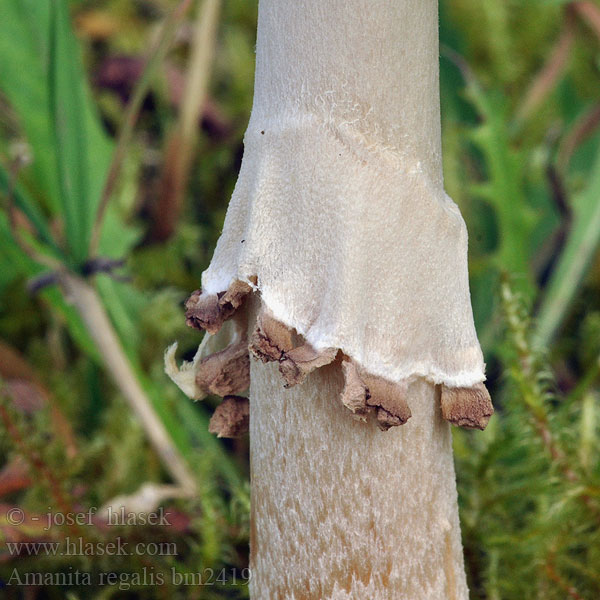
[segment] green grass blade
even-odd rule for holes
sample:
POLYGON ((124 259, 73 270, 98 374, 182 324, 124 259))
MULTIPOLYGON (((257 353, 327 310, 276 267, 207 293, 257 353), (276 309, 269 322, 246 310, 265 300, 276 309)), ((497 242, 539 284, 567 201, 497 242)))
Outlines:
POLYGON ((544 346, 550 342, 566 317, 574 299, 587 272, 600 242, 600 149, 597 154, 596 163, 592 170, 588 187, 574 200, 573 206, 575 214, 571 231, 566 244, 543 299, 538 316, 536 341, 544 346))
POLYGON ((11 196, 16 207, 23 213, 34 228, 39 239, 45 243, 53 252, 56 257, 60 258, 64 255, 57 245, 50 231, 45 218, 34 201, 28 195, 18 184, 11 182, 10 177, 6 170, 0 165, 0 192, 6 197, 11 196))
MULTIPOLYGON (((54 126, 49 104, 48 78, 51 9, 55 0, 0 0, 0 91, 14 112, 20 132, 26 139, 33 158, 32 164, 24 168, 21 184, 40 207, 55 219, 63 219, 63 206, 58 180, 55 151, 54 126)), ((94 205, 86 216, 86 228, 91 228, 112 152, 112 145, 104 133, 99 116, 86 83, 85 72, 77 50, 77 42, 70 32, 73 51, 70 58, 77 70, 80 83, 84 90, 85 127, 87 132, 88 164, 91 192, 89 199, 94 205)), ((65 25, 70 29, 67 18, 65 25)))
POLYGON ((21 0, 17 2, 10 0, 0 0, 0 91, 16 114, 20 128, 26 138, 32 154, 33 162, 27 169, 31 187, 38 202, 45 202, 44 207, 50 212, 56 213, 58 209, 58 189, 52 139, 49 123, 47 105, 48 98, 46 73, 49 12, 49 0, 21 0))
POLYGON ((86 260, 90 231, 88 215, 92 208, 91 192, 89 183, 87 130, 85 120, 85 92, 78 60, 78 48, 71 30, 67 6, 64 0, 53 0, 51 4, 49 44, 49 57, 48 86, 50 115, 54 140, 61 204, 65 222, 65 233, 70 257, 76 265, 86 260))

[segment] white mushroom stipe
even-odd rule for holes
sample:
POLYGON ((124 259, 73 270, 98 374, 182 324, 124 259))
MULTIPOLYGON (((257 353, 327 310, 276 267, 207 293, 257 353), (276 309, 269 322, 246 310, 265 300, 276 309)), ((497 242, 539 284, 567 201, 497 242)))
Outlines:
POLYGON ((251 597, 260 600, 468 600, 463 564, 450 431, 439 410, 439 395, 432 384, 419 379, 407 388, 414 414, 406 424, 382 433, 374 422, 362 423, 349 418, 346 410, 338 401, 343 385, 340 370, 325 367, 311 375, 303 385, 282 390, 276 365, 251 362, 251 418, 250 425, 252 492, 251 566, 252 570, 251 597))
MULTIPOLYGON (((473 321, 467 271, 467 230, 457 207, 443 190, 439 97, 437 0, 259 0, 255 95, 240 174, 211 264, 202 277, 202 289, 186 303, 188 324, 212 332, 192 363, 176 368, 173 349, 166 354, 167 371, 187 394, 200 398, 205 391, 198 378, 209 345, 221 350, 248 335, 250 358, 250 418, 252 501, 251 544, 251 596, 256 600, 468 600, 461 545, 449 423, 484 428, 493 410, 484 384, 484 364, 473 321), (237 335, 233 341, 226 319, 236 319, 237 335)), ((245 426, 245 400, 224 402, 212 425, 215 433, 240 432, 245 426)))

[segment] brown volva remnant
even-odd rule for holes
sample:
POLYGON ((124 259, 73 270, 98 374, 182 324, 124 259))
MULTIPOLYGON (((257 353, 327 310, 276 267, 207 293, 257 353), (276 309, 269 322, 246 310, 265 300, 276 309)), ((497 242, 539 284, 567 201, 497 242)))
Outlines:
POLYGON ((198 329, 203 329, 210 333, 216 333, 225 319, 221 317, 221 312, 219 308, 218 296, 214 295, 204 295, 201 290, 196 290, 190 296, 185 304, 186 314, 186 324, 191 327, 198 329))
POLYGON ((468 388, 453 388, 441 385, 441 405, 443 417, 451 423, 465 428, 474 429, 485 429, 494 411, 489 393, 483 382, 468 388))
POLYGON ((400 384, 391 383, 380 377, 359 373, 355 364, 349 360, 343 360, 342 367, 344 372, 345 382, 341 397, 342 403, 359 419, 365 421, 368 414, 374 411, 380 428, 386 430, 406 423, 411 416, 411 412, 406 399, 406 388, 400 384))
POLYGON ((209 424, 209 432, 216 434, 220 438, 233 438, 240 437, 249 431, 249 403, 248 398, 233 395, 229 395, 224 398, 222 403, 216 408, 209 424))
POLYGON ((196 378, 197 386, 208 394, 214 394, 220 396, 225 396, 229 394, 235 394, 245 391, 250 385, 250 365, 247 340, 243 339, 239 343, 232 344, 223 350, 215 353, 205 358, 199 363, 196 378))
MULTIPOLYGON (((204 392, 227 397, 231 394, 238 394, 249 388, 250 378, 249 351, 262 362, 278 362, 286 387, 302 384, 311 372, 333 362, 339 351, 336 347, 318 350, 306 343, 294 348, 294 335, 291 329, 276 319, 264 308, 260 311, 249 345, 245 339, 203 359, 199 364, 195 382, 204 392)), ((407 422, 411 415, 406 386, 363 372, 350 359, 345 358, 342 362, 345 383, 340 400, 358 420, 365 421, 369 413, 374 413, 380 428, 384 431, 407 422)), ((186 303, 186 317, 188 325, 215 334, 223 323, 237 312, 253 289, 248 283, 235 280, 227 291, 212 295, 202 294, 201 290, 194 291, 186 303)), ((443 417, 454 425, 474 429, 484 429, 494 411, 485 384, 481 383, 469 388, 454 388, 441 385, 441 404, 443 417)), ((235 402, 230 400, 221 404, 214 417, 216 423, 229 423, 235 402)), ((251 280, 255 286, 258 280, 254 276, 251 280)))
POLYGON ((344 406, 349 409, 358 420, 366 421, 367 416, 371 409, 367 405, 367 389, 364 383, 358 374, 358 370, 353 362, 349 360, 343 360, 342 366, 344 377, 344 387, 341 396, 341 401, 344 406))
POLYGON ((186 322, 188 326, 205 330, 211 334, 218 332, 224 322, 232 316, 241 306, 245 298, 252 290, 251 285, 238 280, 233 282, 227 291, 214 295, 203 294, 201 290, 194 291, 185 303, 186 315, 186 322))
POLYGON ((405 385, 392 383, 380 377, 372 376, 365 374, 362 377, 367 389, 367 405, 374 408, 376 412, 376 417, 380 428, 385 431, 392 427, 402 425, 407 422, 411 416, 411 412, 406 399, 407 389, 405 385))
POLYGON ((307 343, 291 350, 283 354, 279 367, 281 373, 286 382, 286 387, 301 384, 311 372, 334 361, 338 353, 338 349, 334 348, 329 348, 319 351, 307 343))
POLYGON ((269 315, 263 308, 257 318, 256 327, 252 335, 250 343, 250 350, 254 356, 264 362, 280 361, 284 355, 293 349, 292 334, 291 330, 286 326, 269 315))

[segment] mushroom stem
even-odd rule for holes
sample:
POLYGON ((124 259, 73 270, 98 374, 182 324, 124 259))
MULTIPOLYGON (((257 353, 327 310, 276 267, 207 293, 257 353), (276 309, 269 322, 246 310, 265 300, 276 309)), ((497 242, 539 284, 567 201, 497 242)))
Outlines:
MULTIPOLYGON (((493 410, 484 386, 484 364, 474 325, 469 292, 466 227, 459 210, 443 190, 441 150, 437 0, 260 0, 254 101, 240 174, 211 264, 202 276, 202 289, 186 303, 188 324, 215 334, 233 313, 247 317, 250 358, 250 424, 252 507, 251 534, 252 597, 257 600, 466 600, 468 596, 463 563, 449 423, 484 428, 493 410)), ((229 399, 216 414, 213 430, 222 435, 237 434, 246 424, 246 401, 229 399)), ((203 365, 202 351, 179 371, 168 353, 168 372, 193 397, 202 397, 201 380, 192 378, 194 369, 203 365)))
POLYGON ((441 414, 441 388, 417 376, 467 387, 482 380, 483 364, 472 321, 466 265, 466 230, 457 208, 443 193, 439 96, 437 0, 260 0, 255 95, 242 171, 213 263, 202 280, 209 293, 215 293, 233 278, 256 272, 263 303, 281 320, 304 335, 307 344, 341 348, 375 376, 366 383, 365 410, 376 410, 378 419, 355 420, 340 400, 345 386, 339 360, 310 373, 303 383, 284 389, 279 368, 290 377, 285 348, 266 344, 273 322, 260 317, 252 350, 262 361, 251 358, 250 419, 252 498, 251 557, 253 598, 319 600, 466 600, 468 596, 462 555, 450 427, 441 414), (396 396, 389 381, 406 381, 396 396))
POLYGON ((468 599, 458 517, 450 427, 441 414, 439 388, 420 379, 407 387, 413 417, 405 424, 383 433, 373 419, 365 423, 352 418, 339 399, 344 384, 340 365, 329 365, 312 373, 302 385, 284 389, 277 365, 251 361, 251 412, 250 427, 252 496, 251 561, 251 594, 253 598, 316 600, 320 599, 393 600, 468 599))

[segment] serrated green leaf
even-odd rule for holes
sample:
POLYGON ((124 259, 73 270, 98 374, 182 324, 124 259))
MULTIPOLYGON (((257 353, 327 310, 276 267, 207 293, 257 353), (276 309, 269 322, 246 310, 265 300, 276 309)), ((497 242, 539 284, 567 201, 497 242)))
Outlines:
POLYGON ((529 293, 533 290, 532 271, 529 263, 531 234, 535 225, 535 218, 528 209, 524 193, 522 161, 511 147, 506 125, 507 115, 505 100, 501 94, 484 90, 476 82, 470 81, 467 88, 469 98, 483 119, 483 123, 473 130, 470 136, 473 142, 483 154, 487 175, 486 181, 481 190, 483 199, 494 207, 499 229, 499 247, 493 260, 499 268, 522 277, 522 291, 529 293))

